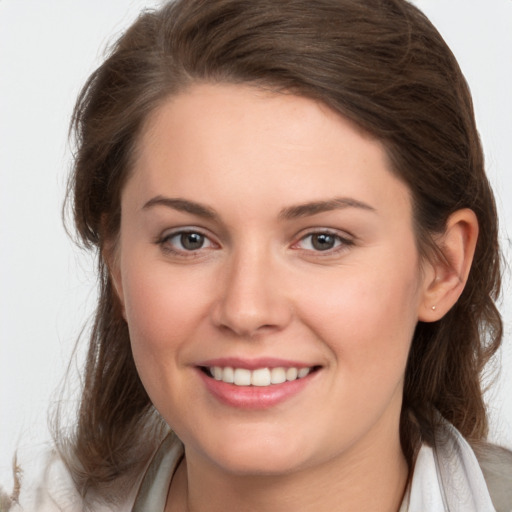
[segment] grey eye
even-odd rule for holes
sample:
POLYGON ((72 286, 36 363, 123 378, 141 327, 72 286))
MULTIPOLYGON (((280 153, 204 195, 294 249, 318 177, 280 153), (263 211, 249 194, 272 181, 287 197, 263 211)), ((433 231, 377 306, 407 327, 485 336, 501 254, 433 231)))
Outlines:
POLYGON ((200 254, 205 250, 212 249, 218 246, 206 235, 198 231, 186 228, 163 236, 163 237, 156 242, 164 252, 170 253, 176 256, 180 256, 184 257, 189 256, 196 256, 200 254))
POLYGON ((205 236, 199 233, 195 232, 189 232, 185 233, 182 233, 172 238, 179 238, 179 243, 185 250, 190 251, 201 249, 204 245, 205 241, 205 236))
POLYGON ((354 243, 352 239, 342 236, 339 234, 328 231, 323 231, 319 230, 319 231, 309 233, 301 238, 295 247, 315 253, 319 253, 323 252, 331 254, 336 252, 342 249, 351 247, 354 243))
POLYGON ((311 245, 315 250, 320 251, 325 251, 331 249, 335 247, 338 241, 339 237, 328 233, 320 233, 311 235, 311 245))

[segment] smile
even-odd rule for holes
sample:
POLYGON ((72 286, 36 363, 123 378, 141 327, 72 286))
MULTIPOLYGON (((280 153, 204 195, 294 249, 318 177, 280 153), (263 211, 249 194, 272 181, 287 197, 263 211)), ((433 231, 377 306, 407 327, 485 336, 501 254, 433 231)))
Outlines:
POLYGON ((303 378, 310 374, 314 367, 301 367, 303 368, 291 367, 286 368, 282 367, 269 368, 267 367, 252 369, 214 366, 205 368, 209 375, 218 381, 239 386, 256 386, 261 387, 281 384, 303 378))
POLYGON ((281 404, 314 385, 318 380, 317 376, 322 369, 321 365, 306 366, 302 363, 287 361, 271 358, 261 358, 257 360, 252 360, 233 358, 224 358, 215 360, 205 361, 195 367, 198 375, 204 384, 207 391, 224 405, 240 409, 257 410, 265 410, 281 404))

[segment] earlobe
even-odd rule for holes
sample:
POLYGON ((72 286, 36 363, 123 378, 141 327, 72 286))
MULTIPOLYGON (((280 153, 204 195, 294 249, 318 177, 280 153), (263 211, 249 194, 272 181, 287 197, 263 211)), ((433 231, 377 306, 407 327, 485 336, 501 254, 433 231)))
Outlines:
POLYGON ((439 320, 452 308, 462 293, 468 278, 474 255, 478 234, 478 221, 474 212, 469 209, 461 209, 452 214, 448 219, 444 233, 436 240, 441 254, 436 260, 429 263, 429 271, 425 273, 425 286, 418 317, 420 321, 431 322, 439 320))

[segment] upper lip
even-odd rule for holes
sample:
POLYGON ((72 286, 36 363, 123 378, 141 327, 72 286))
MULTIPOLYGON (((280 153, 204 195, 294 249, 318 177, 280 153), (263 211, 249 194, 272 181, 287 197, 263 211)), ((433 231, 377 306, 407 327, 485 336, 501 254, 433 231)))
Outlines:
POLYGON ((234 357, 224 357, 220 358, 215 358, 199 362, 196 366, 203 367, 223 367, 242 368, 250 370, 254 370, 260 368, 275 368, 279 367, 288 368, 303 368, 316 366, 320 365, 306 363, 293 360, 270 357, 264 357, 249 359, 234 357))

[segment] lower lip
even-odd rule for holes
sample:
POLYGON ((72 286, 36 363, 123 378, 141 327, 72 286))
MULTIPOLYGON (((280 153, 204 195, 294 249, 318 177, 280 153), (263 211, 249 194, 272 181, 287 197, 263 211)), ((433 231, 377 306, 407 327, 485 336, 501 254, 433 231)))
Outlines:
POLYGON ((216 380, 208 376, 198 368, 198 372, 209 392, 222 403, 232 407, 247 409, 267 409, 275 406, 283 402, 297 394, 310 384, 312 379, 317 372, 311 373, 307 376, 296 380, 268 386, 239 386, 216 380))

